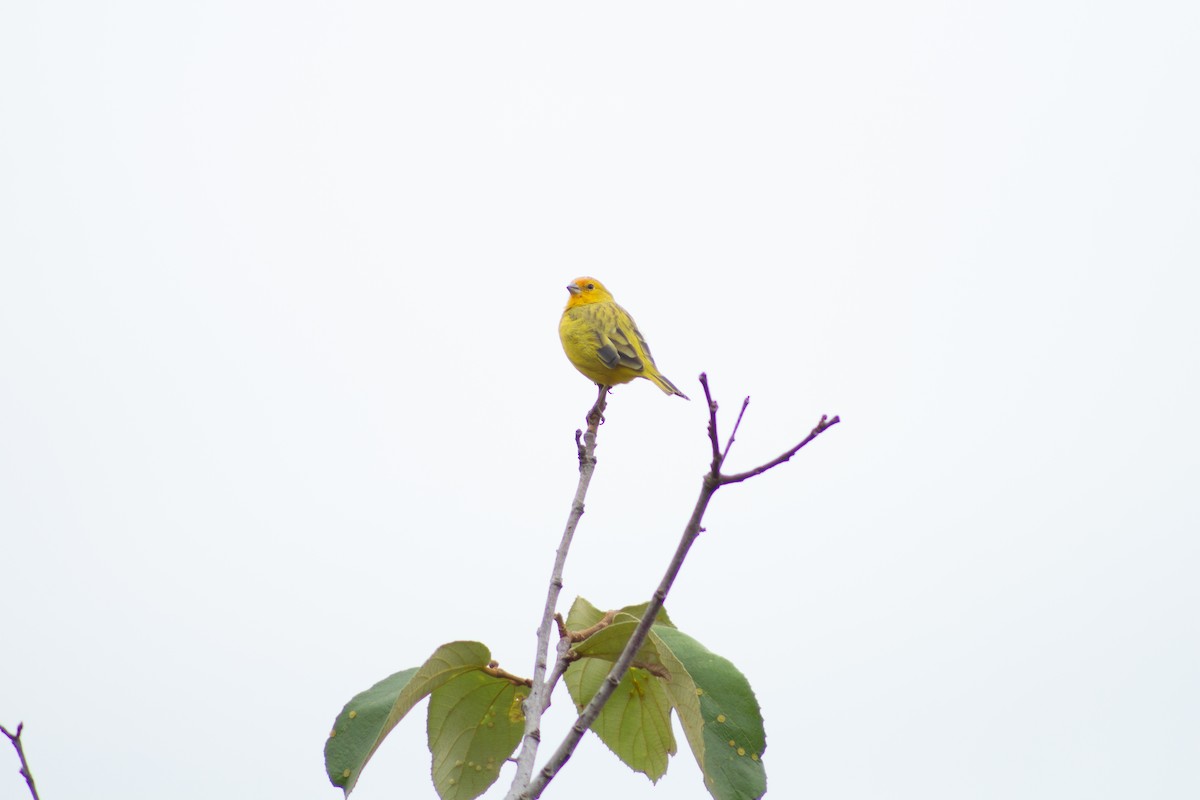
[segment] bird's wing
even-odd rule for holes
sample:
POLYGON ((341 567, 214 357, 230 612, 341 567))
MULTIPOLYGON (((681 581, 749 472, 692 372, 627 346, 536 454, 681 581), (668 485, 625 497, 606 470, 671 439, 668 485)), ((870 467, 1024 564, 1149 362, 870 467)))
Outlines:
POLYGON ((604 304, 609 307, 597 309, 601 324, 596 327, 599 340, 598 355, 607 368, 613 369, 622 366, 639 372, 644 369, 643 353, 649 359, 649 352, 644 340, 629 314, 615 304, 604 304))

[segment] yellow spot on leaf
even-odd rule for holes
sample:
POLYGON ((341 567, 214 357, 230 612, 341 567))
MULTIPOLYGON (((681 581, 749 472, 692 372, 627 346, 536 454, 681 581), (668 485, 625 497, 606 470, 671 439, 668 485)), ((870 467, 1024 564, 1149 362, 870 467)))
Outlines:
POLYGON ((700 688, 698 686, 695 690, 695 695, 699 696, 703 695, 704 691, 700 688))
POLYGON ((448 782, 450 786, 456 785, 457 782, 455 778, 450 778, 448 782))
POLYGON ((456 760, 455 765, 456 767, 460 767, 464 764, 463 760, 460 759, 456 760))
POLYGON ((732 739, 727 743, 732 747, 736 747, 736 741, 732 739))
POLYGON ((726 719, 725 715, 721 714, 720 714, 716 717, 716 721, 719 723, 723 723, 727 720, 726 719))
POLYGON ((515 694, 512 702, 509 707, 507 716, 510 723, 518 723, 523 722, 525 718, 522 707, 523 696, 519 694, 515 694))
POLYGON ((334 738, 336 734, 336 730, 331 730, 329 736, 329 738, 334 738))
POLYGON ((475 771, 479 772, 480 771, 482 770, 482 765, 475 765, 475 771))
POLYGON ((357 712, 355 711, 350 711, 348 715, 349 719, 353 719, 357 717, 357 712))
POLYGON ((758 761, 759 757, 757 753, 750 754, 753 761, 758 761))
POLYGON ((744 748, 737 748, 737 752, 739 756, 744 756, 745 752, 744 748))
POLYGON ((343 779, 344 778, 349 778, 351 775, 351 770, 349 769, 345 769, 342 774, 343 779))

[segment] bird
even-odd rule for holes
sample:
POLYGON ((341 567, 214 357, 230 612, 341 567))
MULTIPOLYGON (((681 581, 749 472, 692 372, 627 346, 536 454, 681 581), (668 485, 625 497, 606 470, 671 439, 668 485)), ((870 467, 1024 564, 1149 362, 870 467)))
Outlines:
POLYGON ((614 301, 613 296, 601 282, 591 277, 580 277, 566 285, 569 297, 560 321, 559 332, 564 351, 576 369, 604 390, 615 385, 626 383, 640 377, 651 381, 666 394, 690 399, 658 370, 646 341, 630 314, 614 301))

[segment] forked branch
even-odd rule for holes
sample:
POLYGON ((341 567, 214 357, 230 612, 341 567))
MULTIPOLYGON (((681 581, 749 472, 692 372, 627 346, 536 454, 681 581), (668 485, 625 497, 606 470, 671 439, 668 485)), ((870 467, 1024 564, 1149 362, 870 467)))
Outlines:
POLYGON ((19 722, 15 732, 11 732, 0 724, 0 731, 9 738, 18 755, 21 766, 18 773, 24 777, 33 800, 39 800, 39 796, 36 788, 35 782, 28 764, 21 740, 21 736, 23 731, 23 722, 19 722))

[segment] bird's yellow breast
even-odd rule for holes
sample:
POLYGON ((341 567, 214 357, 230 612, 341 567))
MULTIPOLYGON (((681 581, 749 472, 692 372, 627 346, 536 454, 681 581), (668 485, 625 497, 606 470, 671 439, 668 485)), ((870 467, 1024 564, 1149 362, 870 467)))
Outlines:
POLYGON ((592 303, 567 308, 560 319, 560 338, 567 357, 580 372, 596 383, 609 386, 626 383, 643 374, 642 370, 631 368, 622 364, 609 367, 600 356, 601 347, 612 346, 606 328, 615 326, 620 310, 615 304, 592 303))

